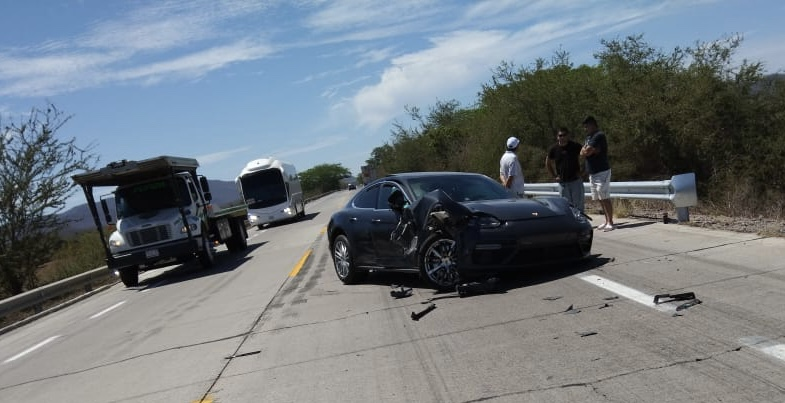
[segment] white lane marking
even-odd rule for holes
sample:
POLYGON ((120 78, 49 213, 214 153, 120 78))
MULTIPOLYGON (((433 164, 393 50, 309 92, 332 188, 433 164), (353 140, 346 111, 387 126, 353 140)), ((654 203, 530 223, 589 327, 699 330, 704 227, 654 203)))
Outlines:
POLYGON ((785 344, 780 344, 760 336, 750 336, 739 339, 740 342, 746 346, 755 348, 763 353, 780 360, 785 361, 785 344))
POLYGON ((613 281, 594 275, 579 275, 577 277, 589 283, 602 288, 651 308, 667 313, 675 313, 675 307, 665 304, 654 304, 654 296, 646 294, 642 292, 613 281))
MULTIPOLYGON (((675 306, 658 305, 653 303, 653 297, 634 289, 601 277, 593 275, 580 275, 576 277, 581 279, 597 286, 608 290, 646 306, 654 308, 663 312, 667 312, 671 313, 675 312, 675 306)), ((778 343, 761 336, 750 336, 740 338, 739 342, 747 347, 751 347, 769 356, 780 360, 785 361, 785 344, 778 343)))
POLYGON ((27 349, 14 356, 7 359, 3 362, 5 364, 13 361, 40 348, 56 339, 61 336, 53 336, 27 349))
POLYGON ((127 301, 121 301, 112 306, 105 309, 89 317, 91 318, 88 319, 94 319, 101 316, 106 313, 114 309, 115 309, 125 303, 127 301))

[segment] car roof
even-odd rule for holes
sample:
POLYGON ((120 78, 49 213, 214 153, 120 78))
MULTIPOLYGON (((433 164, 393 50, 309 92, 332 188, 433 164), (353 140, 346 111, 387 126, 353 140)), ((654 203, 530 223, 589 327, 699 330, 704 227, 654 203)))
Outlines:
POLYGON ((446 171, 424 171, 420 172, 407 172, 391 174, 379 179, 385 180, 383 179, 397 178, 406 179, 426 177, 439 176, 486 176, 478 173, 468 172, 446 171))

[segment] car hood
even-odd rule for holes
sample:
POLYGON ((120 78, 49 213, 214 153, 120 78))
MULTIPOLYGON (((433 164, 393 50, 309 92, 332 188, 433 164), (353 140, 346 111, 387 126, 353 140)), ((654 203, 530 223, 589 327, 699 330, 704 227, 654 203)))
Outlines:
POLYGON ((567 213, 556 206, 552 205, 544 201, 538 201, 530 199, 501 199, 495 200, 468 202, 461 203, 473 212, 487 213, 503 221, 511 221, 535 219, 539 219, 557 216, 562 216, 567 213))

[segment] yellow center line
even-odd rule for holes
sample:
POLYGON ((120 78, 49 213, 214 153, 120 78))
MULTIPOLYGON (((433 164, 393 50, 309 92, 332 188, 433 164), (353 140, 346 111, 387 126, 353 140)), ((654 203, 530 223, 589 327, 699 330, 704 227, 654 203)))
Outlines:
POLYGON ((308 249, 304 254, 292 271, 290 272, 289 277, 295 277, 299 272, 312 252, 312 250, 308 249))

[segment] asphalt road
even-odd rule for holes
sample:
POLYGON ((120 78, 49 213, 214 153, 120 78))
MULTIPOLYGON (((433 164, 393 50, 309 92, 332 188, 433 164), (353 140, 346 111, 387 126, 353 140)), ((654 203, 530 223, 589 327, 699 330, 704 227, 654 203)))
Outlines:
POLYGON ((204 272, 189 265, 146 273, 139 288, 117 286, 0 337, 0 400, 11 402, 501 402, 785 402, 785 239, 702 229, 658 222, 619 219, 617 231, 595 233, 594 258, 580 265, 540 268, 504 280, 498 292, 460 298, 456 293, 436 294, 412 275, 373 273, 365 284, 345 287, 335 276, 323 231, 330 216, 354 191, 342 191, 308 204, 306 220, 252 232, 246 254, 231 255, 221 249, 216 268, 204 272), (654 295, 694 293, 695 299, 667 301, 654 305, 654 295), (414 289, 411 297, 396 299, 390 295, 392 283, 414 289), (416 321, 411 317, 431 304, 436 307, 416 321))

